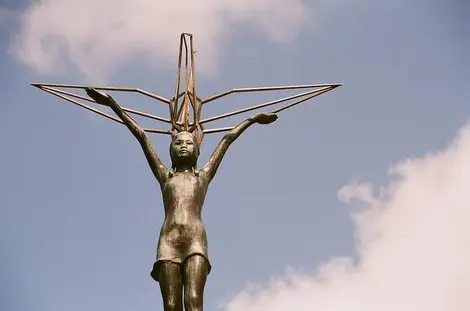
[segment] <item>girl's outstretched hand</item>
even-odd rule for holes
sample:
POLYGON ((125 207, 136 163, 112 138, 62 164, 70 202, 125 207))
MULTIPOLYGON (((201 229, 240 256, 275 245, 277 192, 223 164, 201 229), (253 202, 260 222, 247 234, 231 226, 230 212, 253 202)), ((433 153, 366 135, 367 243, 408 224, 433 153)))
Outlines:
POLYGON ((259 124, 269 124, 277 120, 278 116, 276 114, 272 113, 268 113, 260 112, 261 113, 257 113, 254 117, 254 121, 259 124))
POLYGON ((110 96, 104 93, 100 92, 93 88, 89 87, 85 88, 85 90, 89 97, 90 97, 98 103, 105 104, 109 103, 112 100, 110 96))

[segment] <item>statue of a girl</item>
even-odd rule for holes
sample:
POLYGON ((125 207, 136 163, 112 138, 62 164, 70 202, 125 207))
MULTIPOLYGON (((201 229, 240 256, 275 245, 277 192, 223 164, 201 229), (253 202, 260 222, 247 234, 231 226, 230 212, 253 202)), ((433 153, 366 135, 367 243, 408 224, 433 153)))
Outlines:
POLYGON ((207 241, 205 228, 201 218, 201 212, 209 184, 213 179, 227 149, 248 127, 256 123, 261 124, 268 124, 274 122, 277 118, 277 114, 267 113, 259 113, 236 126, 222 138, 207 162, 201 169, 196 168, 200 147, 196 140, 190 132, 179 132, 173 139, 170 145, 170 154, 172 166, 169 170, 159 158, 144 130, 125 112, 121 108, 111 96, 97 91, 92 88, 86 88, 87 94, 97 102, 110 107, 128 128, 139 142, 142 148, 151 169, 159 183, 162 193, 165 216, 158 243, 156 261, 151 272, 152 278, 159 282, 165 311, 182 311, 184 306, 186 311, 203 311, 203 295, 206 278, 211 268, 208 258, 207 241))

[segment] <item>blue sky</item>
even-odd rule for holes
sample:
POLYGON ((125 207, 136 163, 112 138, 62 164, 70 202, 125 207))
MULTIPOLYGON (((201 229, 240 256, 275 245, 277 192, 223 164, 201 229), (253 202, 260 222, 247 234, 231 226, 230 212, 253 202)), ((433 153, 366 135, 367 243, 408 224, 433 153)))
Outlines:
MULTIPOLYGON (((357 226, 350 212, 356 210, 338 199, 337 193, 344 185, 365 181, 386 187, 390 181, 387 172, 396 162, 444 149, 467 122, 469 114, 470 50, 469 4, 464 1, 374 1, 360 0, 329 3, 304 0, 303 5, 312 8, 311 27, 292 27, 292 35, 277 39, 261 31, 249 17, 245 23, 234 23, 220 31, 228 40, 212 41, 194 31, 195 38, 203 37, 198 56, 205 52, 202 43, 213 44, 217 51, 210 54, 215 65, 207 70, 209 59, 204 59, 198 86, 200 94, 208 95, 236 87, 341 82, 344 86, 303 105, 282 113, 274 125, 251 127, 230 149, 209 191, 204 210, 204 221, 208 229, 210 258, 213 266, 206 288, 205 310, 216 310, 233 299, 249 283, 263 283, 285 274, 288 266, 305 275, 314 274, 318 266, 336 257, 358 257, 357 226)), ((2 201, 0 212, 1 255, 0 310, 161 310, 159 286, 148 277, 155 255, 157 238, 163 215, 159 190, 137 143, 126 129, 29 86, 30 81, 100 84, 89 72, 81 76, 71 61, 61 54, 66 70, 60 74, 42 74, 18 57, 11 45, 20 33, 20 16, 30 4, 26 1, 0 3, 9 12, 0 22, 0 92, 2 96, 2 118, 0 136, 3 142, 0 185, 2 201)), ((140 87, 167 96, 173 93, 178 35, 167 40, 174 55, 153 60, 136 55, 124 60, 110 57, 109 66, 120 66, 104 78, 108 84, 140 87)), ((210 116, 265 99, 261 96, 238 96, 210 105, 205 112, 210 116)), ((156 150, 168 164, 168 137, 153 136, 156 150)), ((200 163, 205 161, 220 137, 215 134, 204 141, 200 163)), ((125 106, 149 107, 148 103, 133 97, 121 97, 125 106)), ((39 53, 34 46, 24 45, 30 54, 39 53)), ((151 111, 166 113, 159 105, 151 111)), ((166 29, 154 29, 160 34, 166 29)))

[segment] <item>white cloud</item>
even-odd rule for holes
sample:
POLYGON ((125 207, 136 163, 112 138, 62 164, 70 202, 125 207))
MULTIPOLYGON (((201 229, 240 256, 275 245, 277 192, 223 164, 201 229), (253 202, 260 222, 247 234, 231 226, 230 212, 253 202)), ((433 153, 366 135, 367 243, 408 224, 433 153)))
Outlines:
POLYGON ((308 311, 470 311, 470 126, 466 126, 451 145, 443 151, 399 163, 390 171, 391 183, 380 190, 375 198, 371 186, 366 184, 344 186, 337 195, 347 203, 355 198, 363 207, 353 215, 356 227, 358 259, 354 262, 352 258, 335 259, 320 267, 315 275, 306 275, 290 271, 284 279, 272 280, 266 284, 249 288, 238 294, 224 309, 228 311, 283 311, 287 310, 308 311))
POLYGON ((280 41, 292 40, 301 29, 311 22, 312 12, 302 0, 279 0, 209 0, 187 1, 145 0, 39 0, 32 2, 21 18, 21 28, 11 50, 20 61, 42 73, 53 74, 61 73, 69 64, 86 77, 104 78, 115 72, 115 68, 131 59, 137 58, 160 65, 176 59, 180 33, 189 32, 194 33, 198 52, 198 69, 204 73, 210 73, 214 71, 219 50, 225 35, 229 35, 237 25, 249 26, 253 30, 266 35, 269 40, 280 41))

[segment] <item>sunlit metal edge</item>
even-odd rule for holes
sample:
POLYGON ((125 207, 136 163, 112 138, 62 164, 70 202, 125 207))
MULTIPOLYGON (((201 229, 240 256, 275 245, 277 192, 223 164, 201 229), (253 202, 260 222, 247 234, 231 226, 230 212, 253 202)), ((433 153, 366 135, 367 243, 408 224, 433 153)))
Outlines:
MULTIPOLYGON (((330 91, 336 87, 332 87, 334 88, 323 89, 321 92, 315 93, 288 105, 284 107, 283 107, 270 112, 272 113, 278 113, 293 107, 299 104, 309 100, 320 95, 329 91, 330 91)), ((204 134, 208 134, 224 132, 232 130, 235 127, 231 126, 233 127, 225 127, 203 130, 204 134)))
POLYGON ((226 118, 239 114, 258 109, 281 103, 287 101, 306 96, 326 90, 331 90, 335 87, 330 86, 326 86, 321 89, 317 90, 313 90, 306 92, 294 95, 279 99, 260 104, 253 106, 234 111, 230 112, 220 115, 204 119, 199 122, 201 124, 207 123, 226 118))
POLYGON ((203 130, 204 135, 205 134, 210 134, 224 132, 232 130, 235 127, 222 127, 220 128, 211 129, 203 130))
POLYGON ((302 85, 280 86, 261 87, 249 88, 237 88, 208 97, 201 100, 201 103, 204 104, 234 93, 252 92, 273 91, 283 90, 306 89, 310 88, 333 87, 337 87, 342 85, 342 83, 332 83, 330 84, 322 84, 302 85))
MULTIPOLYGON (((144 90, 137 88, 114 87, 98 87, 92 86, 94 89, 99 90, 111 91, 122 92, 135 92, 147 96, 165 103, 170 104, 171 100, 162 96, 154 94, 144 90)), ((81 85, 61 84, 39 83, 29 83, 33 86, 38 87, 42 86, 47 87, 58 87, 65 88, 84 89, 90 86, 81 85)))
MULTIPOLYGON (((157 116, 143 112, 136 110, 124 107, 122 107, 122 110, 126 112, 134 114, 155 120, 161 121, 166 123, 171 124, 171 120, 168 119, 163 117, 157 116)), ((68 92, 50 87, 42 86, 38 86, 36 87, 42 90, 43 90, 47 89, 58 93, 72 97, 73 97, 86 101, 101 105, 103 105, 91 99, 86 97, 68 92)))
POLYGON ((330 91, 334 89, 335 88, 330 88, 313 94, 288 105, 284 107, 283 107, 270 112, 272 113, 276 113, 276 114, 283 111, 293 107, 299 104, 309 100, 320 95, 330 91))
POLYGON ((37 87, 44 91, 63 99, 79 106, 87 110, 91 111, 107 118, 121 124, 125 124, 122 121, 108 114, 96 109, 89 106, 81 103, 75 100, 47 88, 43 88, 37 87))

